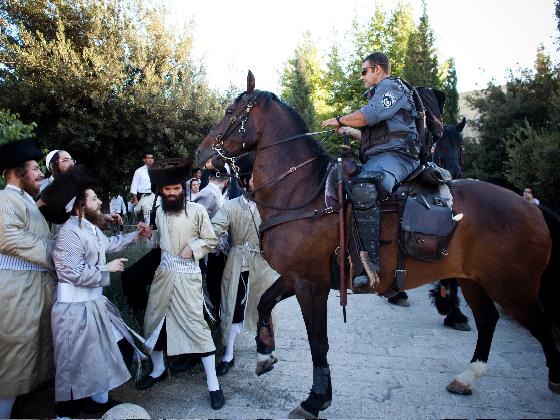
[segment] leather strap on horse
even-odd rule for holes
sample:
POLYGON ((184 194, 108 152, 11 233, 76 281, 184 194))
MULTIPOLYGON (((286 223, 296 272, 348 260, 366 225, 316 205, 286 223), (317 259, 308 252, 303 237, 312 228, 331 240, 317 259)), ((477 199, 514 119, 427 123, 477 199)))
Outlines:
MULTIPOLYGON (((399 239, 397 241, 397 250, 398 248, 397 257, 397 264, 395 272, 395 277, 396 289, 400 291, 404 288, 406 281, 406 257, 399 239)), ((398 200, 398 215, 399 219, 398 230, 398 237, 401 238, 402 236, 401 232, 402 228, 402 220, 406 204, 406 200, 398 200)))
POLYGON ((312 211, 293 214, 287 214, 271 218, 266 221, 261 223, 259 230, 261 237, 264 231, 281 224, 296 220, 312 218, 318 218, 323 216, 329 214, 336 212, 340 209, 340 204, 319 210, 316 209, 312 211))
POLYGON ((260 190, 268 186, 269 186, 273 185, 286 177, 297 170, 298 169, 310 163, 318 158, 318 156, 315 156, 301 163, 296 166, 289 168, 289 169, 273 179, 266 182, 262 185, 252 191, 253 195, 260 190))

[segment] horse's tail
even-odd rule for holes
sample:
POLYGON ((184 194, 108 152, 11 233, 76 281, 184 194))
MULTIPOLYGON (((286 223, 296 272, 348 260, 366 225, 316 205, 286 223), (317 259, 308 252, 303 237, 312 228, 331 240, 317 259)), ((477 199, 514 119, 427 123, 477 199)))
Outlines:
POLYGON ((548 264, 543 273, 541 279, 541 284, 539 294, 539 299, 544 311, 551 319, 557 328, 560 328, 560 305, 557 303, 560 296, 560 218, 555 212, 541 204, 540 209, 551 234, 552 244, 551 255, 548 264))

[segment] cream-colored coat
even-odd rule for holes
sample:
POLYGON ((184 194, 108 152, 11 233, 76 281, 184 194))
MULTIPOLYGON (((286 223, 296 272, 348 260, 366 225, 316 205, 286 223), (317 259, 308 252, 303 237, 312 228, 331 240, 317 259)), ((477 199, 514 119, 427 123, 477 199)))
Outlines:
MULTIPOLYGON (((185 273, 168 271, 160 265, 155 274, 149 297, 145 315, 144 330, 148 348, 152 351, 161 323, 165 317, 167 337, 167 355, 175 355, 189 353, 207 353, 215 350, 210 329, 203 316, 203 306, 202 277, 200 271, 196 273, 185 273)), ((217 239, 205 208, 197 203, 186 202, 187 215, 183 212, 177 215, 168 216, 159 207, 156 214, 157 231, 154 231, 152 240, 160 246, 162 250, 177 256, 188 243, 193 252, 194 259, 196 263, 217 245, 217 239)))
MULTIPOLYGON (((52 271, 10 270, 0 270, 0 398, 8 398, 27 393, 43 382, 54 376, 53 354, 50 316, 54 298, 55 279, 52 271)), ((16 190, 6 188, 0 192, 0 253, 12 256, 54 271, 51 253, 54 245, 48 225, 41 213, 32 201, 16 190)))
MULTIPOLYGON (((217 236, 229 229, 230 239, 232 243, 223 274, 221 289, 222 297, 220 311, 221 324, 224 342, 227 338, 232 324, 241 271, 249 270, 248 291, 243 327, 245 331, 256 332, 258 317, 257 306, 262 294, 281 276, 272 269, 259 251, 259 245, 258 228, 261 222, 260 216, 257 209, 252 210, 242 195, 225 203, 217 212, 211 221, 217 236)), ((273 323, 276 329, 277 325, 273 310, 273 323)))

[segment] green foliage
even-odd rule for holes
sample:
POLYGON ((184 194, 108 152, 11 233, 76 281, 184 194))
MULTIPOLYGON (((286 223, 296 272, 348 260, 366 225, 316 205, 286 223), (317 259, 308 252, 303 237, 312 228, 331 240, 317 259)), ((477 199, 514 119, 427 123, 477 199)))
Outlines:
POLYGON ((65 148, 78 160, 93 169, 99 176, 102 194, 109 189, 122 191, 130 182, 134 169, 141 165, 142 151, 153 149, 157 158, 182 155, 192 157, 197 144, 207 133, 223 110, 222 98, 208 88, 203 67, 195 63, 191 55, 193 39, 188 28, 182 31, 165 26, 163 9, 144 6, 141 0, 134 2, 112 0, 0 0, 0 18, 7 23, 0 32, 0 62, 7 64, 0 68, 0 105, 19 113, 23 121, 37 121, 37 137, 44 148, 65 148))
POLYGON ((446 95, 446 99, 443 116, 444 123, 449 124, 456 124, 459 118, 459 94, 457 90, 457 76, 454 59, 452 58, 446 60, 440 72, 441 88, 446 95))
POLYGON ((440 82, 438 75, 438 60, 434 45, 434 37, 433 32, 430 26, 425 3, 423 13, 420 19, 419 25, 414 30, 409 37, 404 66, 404 70, 402 76, 413 85, 439 88, 440 82))
POLYGON ((19 120, 19 114, 13 114, 7 110, 0 109, 0 144, 8 143, 15 140, 32 137, 36 137, 34 131, 36 127, 36 123, 25 124, 19 120))
POLYGON ((491 178, 499 182, 507 182, 513 175, 506 176, 506 164, 508 160, 507 143, 527 121, 534 130, 556 130, 560 119, 560 113, 558 109, 560 88, 560 76, 559 69, 551 64, 550 58, 541 47, 538 52, 534 71, 524 70, 515 74, 511 73, 504 88, 491 82, 487 88, 468 99, 471 105, 478 110, 479 117, 474 123, 474 127, 478 130, 479 136, 476 143, 467 143, 468 154, 472 159, 466 161, 470 164, 466 169, 468 175, 483 179, 491 178))
POLYGON ((508 158, 505 175, 508 181, 520 190, 527 186, 532 186, 536 195, 542 203, 555 209, 560 209, 560 171, 557 166, 560 161, 560 128, 536 130, 526 120, 524 125, 519 127, 506 142, 506 149, 508 158))

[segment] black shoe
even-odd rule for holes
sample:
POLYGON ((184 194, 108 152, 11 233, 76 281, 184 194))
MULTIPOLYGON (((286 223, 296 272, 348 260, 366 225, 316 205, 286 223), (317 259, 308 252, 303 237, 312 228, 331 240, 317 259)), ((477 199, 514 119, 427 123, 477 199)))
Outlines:
POLYGON ((100 403, 96 402, 90 397, 84 399, 82 406, 82 411, 89 414, 104 413, 117 405, 121 404, 121 402, 113 399, 110 396, 106 403, 100 403))
POLYGON ((61 401, 55 402, 55 417, 60 418, 76 418, 80 413, 82 400, 69 400, 67 401, 61 401))
POLYGON ((234 366, 234 361, 235 359, 230 360, 232 361, 227 362, 221 361, 216 368, 216 372, 217 376, 222 376, 226 374, 229 370, 231 368, 234 366))
POLYGON ((212 409, 217 410, 218 410, 223 407, 225 403, 225 399, 223 393, 221 389, 220 389, 216 391, 210 391, 210 401, 212 409))
POLYGON ((169 368, 171 374, 175 374, 179 373, 184 372, 191 369, 197 365, 201 358, 189 355, 185 355, 183 356, 178 356, 174 361, 170 362, 169 368))
POLYGON ((147 375, 136 382, 135 387, 139 390, 143 390, 147 389, 151 387, 156 383, 161 381, 167 378, 167 370, 165 370, 159 377, 155 378, 149 375, 147 375))

